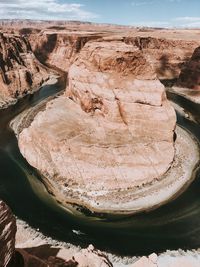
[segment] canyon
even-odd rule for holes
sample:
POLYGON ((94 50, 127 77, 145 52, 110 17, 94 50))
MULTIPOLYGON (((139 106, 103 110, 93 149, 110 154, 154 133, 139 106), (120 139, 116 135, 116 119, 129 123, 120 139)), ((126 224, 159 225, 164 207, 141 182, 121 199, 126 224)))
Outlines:
POLYGON ((197 163, 198 153, 192 144, 192 140, 184 135, 192 148, 191 155, 191 162, 187 165, 184 159, 184 151, 189 149, 181 136, 182 132, 177 130, 177 140, 174 148, 174 133, 176 121, 175 112, 166 98, 164 87, 158 80, 154 71, 141 50, 118 40, 103 39, 99 41, 91 41, 86 44, 70 67, 68 75, 69 83, 65 95, 48 103, 45 111, 39 113, 29 127, 25 128, 19 135, 19 147, 22 154, 30 164, 39 170, 48 180, 48 188, 63 205, 70 203, 85 207, 94 212, 105 213, 133 213, 156 206, 172 197, 174 193, 180 190, 183 185, 183 181, 188 182, 188 173, 179 171, 176 180, 174 177, 177 167, 186 165, 192 171, 197 163), (174 186, 171 195, 167 190, 174 186))
MULTIPOLYGON (((112 215, 127 216, 140 212, 155 209, 178 197, 194 180, 199 162, 199 144, 195 137, 177 124, 177 118, 174 107, 167 98, 164 84, 174 84, 169 90, 178 94, 185 90, 198 102, 199 79, 199 30, 173 30, 140 28, 72 22, 16 22, 8 21, 0 24, 1 29, 0 64, 0 91, 1 109, 13 104, 25 95, 35 92, 54 75, 61 71, 67 80, 65 91, 35 106, 25 110, 12 121, 11 125, 17 137, 20 151, 29 164, 38 170, 47 190, 59 204, 87 214, 105 219, 112 215)), ((92 246, 69 255, 67 249, 56 247, 57 255, 43 256, 39 248, 26 248, 17 241, 15 246, 16 221, 9 208, 1 201, 0 206, 0 226, 3 230, 0 239, 1 259, 3 267, 20 262, 21 266, 74 266, 115 266, 106 255, 92 246)), ((130 266, 184 266, 198 266, 198 259, 184 257, 164 260, 154 253, 147 257, 137 258, 130 266)), ((32 240, 26 240, 27 244, 32 240)))

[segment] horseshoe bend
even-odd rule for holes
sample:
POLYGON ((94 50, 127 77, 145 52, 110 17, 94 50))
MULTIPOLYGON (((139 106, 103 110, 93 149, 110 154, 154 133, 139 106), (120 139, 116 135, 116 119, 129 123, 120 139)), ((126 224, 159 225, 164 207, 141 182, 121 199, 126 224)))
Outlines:
POLYGON ((46 180, 47 187, 60 202, 65 205, 69 203, 85 207, 92 211, 103 213, 132 213, 154 208, 175 196, 191 178, 193 170, 198 161, 198 153, 197 145, 187 132, 176 126, 176 117, 174 109, 166 97, 165 88, 157 78, 155 72, 146 58, 144 53, 137 47, 119 40, 108 40, 104 39, 97 41, 90 41, 82 49, 69 69, 68 77, 69 82, 64 95, 48 103, 44 111, 39 113, 34 119, 32 123, 19 134, 19 147, 22 154, 30 164, 39 170, 46 180), (187 150, 188 158, 184 156, 187 150))
POLYGON ((162 29, 87 23, 67 21, 0 20, 0 217, 0 267, 61 266, 71 266, 96 267, 105 266, 154 267, 198 266, 200 257, 198 249, 200 245, 199 172, 200 113, 199 98, 200 65, 199 50, 200 52, 199 29, 162 29), (184 249, 173 251, 162 252, 170 249, 184 249))

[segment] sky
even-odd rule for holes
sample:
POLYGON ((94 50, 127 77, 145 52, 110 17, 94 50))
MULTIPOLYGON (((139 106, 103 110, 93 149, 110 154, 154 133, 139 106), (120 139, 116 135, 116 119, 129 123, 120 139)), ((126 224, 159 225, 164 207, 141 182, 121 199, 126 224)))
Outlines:
POLYGON ((0 19, 19 19, 64 20, 72 20, 89 21, 99 23, 108 23, 124 25, 157 27, 177 27, 200 28, 200 0, 0 0, 0 19))

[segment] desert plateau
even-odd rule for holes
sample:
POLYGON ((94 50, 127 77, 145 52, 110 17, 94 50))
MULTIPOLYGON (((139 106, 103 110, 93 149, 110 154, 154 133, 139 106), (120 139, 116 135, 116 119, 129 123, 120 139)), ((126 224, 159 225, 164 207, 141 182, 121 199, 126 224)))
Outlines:
POLYGON ((14 0, 0 3, 0 267, 186 267, 200 267, 200 57, 200 20, 197 13, 199 4, 194 0, 188 5, 185 0, 165 0, 161 3, 157 1, 121 0, 114 7, 114 1, 98 1, 94 2, 50 0, 34 1, 14 0), (168 13, 168 21, 145 21, 141 19, 143 15, 147 17, 162 15, 163 7, 168 13), (128 19, 133 13, 139 24, 131 23, 128 19), (126 11, 126 15, 120 13, 120 9, 126 11), (91 22, 87 22, 85 18, 91 18, 91 22), (114 11, 110 13, 111 3, 114 11), (177 12, 177 18, 172 17, 177 12), (91 10, 85 11, 88 6, 91 10))

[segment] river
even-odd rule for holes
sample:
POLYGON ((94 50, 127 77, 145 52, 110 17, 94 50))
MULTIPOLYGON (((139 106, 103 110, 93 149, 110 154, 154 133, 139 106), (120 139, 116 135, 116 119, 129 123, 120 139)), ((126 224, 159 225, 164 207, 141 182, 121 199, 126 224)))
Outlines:
MULTIPOLYGON (((200 247, 200 176, 198 173, 195 180, 185 192, 175 200, 153 211, 115 220, 108 220, 68 211, 58 204, 50 194, 46 190, 38 174, 26 161, 20 154, 16 138, 13 132, 9 127, 9 122, 17 115, 28 108, 36 105, 46 98, 59 92, 65 88, 65 83, 62 76, 55 85, 44 85, 40 90, 32 95, 28 95, 9 108, 0 111, 0 199, 4 200, 11 208, 16 216, 27 222, 30 225, 38 229, 44 234, 60 241, 64 241, 85 247, 91 243, 99 249, 119 255, 123 256, 144 255, 153 252, 160 252, 169 249, 192 249, 200 247), (82 234, 77 234, 72 230, 79 230, 82 234)), ((193 114, 196 120, 200 122, 200 105, 194 104, 182 97, 170 93, 168 97, 193 114)), ((191 132, 200 142, 200 125, 177 113, 178 120, 178 124, 191 132)))

